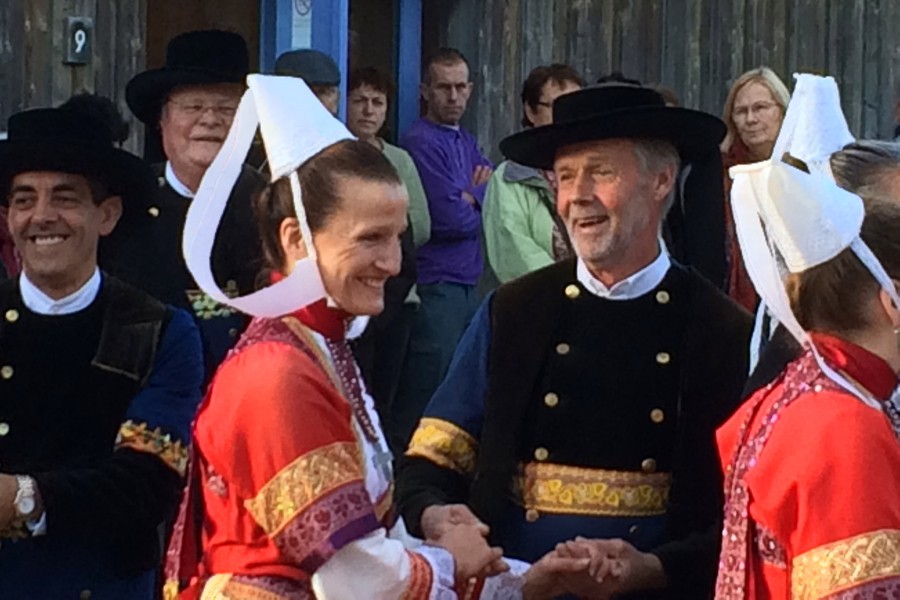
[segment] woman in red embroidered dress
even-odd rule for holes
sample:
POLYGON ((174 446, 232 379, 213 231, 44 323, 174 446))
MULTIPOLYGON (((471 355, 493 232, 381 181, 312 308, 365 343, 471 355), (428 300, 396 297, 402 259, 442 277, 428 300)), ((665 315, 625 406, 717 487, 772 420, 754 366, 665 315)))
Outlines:
MULTIPOLYGON (((808 347, 802 356, 790 364, 772 384, 754 394, 717 434, 726 480, 726 503, 717 600, 790 599, 866 600, 900 598, 900 423, 895 396, 900 368, 900 317, 891 280, 900 282, 900 205, 871 203, 861 231, 862 201, 844 191, 833 192, 798 171, 770 174, 752 183, 755 190, 784 190, 758 212, 737 220, 739 228, 767 223, 770 239, 784 256, 790 273, 786 283, 791 309, 776 314, 787 325, 797 322, 803 331, 791 330, 808 347), (814 257, 831 244, 824 261, 814 257), (859 220, 854 215, 853 202, 859 203, 859 220), (878 260, 872 260, 859 236, 878 260)), ((753 280, 768 306, 779 306, 775 295, 753 280)), ((753 276, 754 258, 760 256, 750 251, 747 265, 753 276)))
MULTIPOLYGON (((222 164, 241 156, 238 138, 248 144, 256 125, 251 119, 258 108, 275 181, 257 201, 257 217, 272 287, 287 290, 298 273, 308 278, 293 290, 301 296, 320 284, 327 296, 304 308, 279 318, 256 318, 218 370, 195 422, 191 484, 173 535, 167 563, 166 598, 294 600, 368 598, 450 599, 473 578, 505 570, 499 549, 490 548, 477 524, 459 524, 430 546, 415 543, 391 517, 390 457, 371 398, 365 392, 347 340, 365 327, 365 317, 382 311, 384 282, 400 270, 400 236, 406 226, 406 191, 391 164, 371 145, 349 139, 343 127, 326 114, 302 82, 288 78, 250 76, 251 101, 244 100, 223 151, 222 164), (311 257, 314 271, 300 273, 311 257), (285 119, 271 121, 284 108, 285 119)), ((214 211, 209 193, 230 174, 216 159, 205 180, 186 223, 185 253, 200 282, 209 281, 193 258, 194 216, 214 211)), ((271 297, 254 305, 260 314, 282 314, 271 297)), ((241 299, 227 299, 241 308, 241 299)))

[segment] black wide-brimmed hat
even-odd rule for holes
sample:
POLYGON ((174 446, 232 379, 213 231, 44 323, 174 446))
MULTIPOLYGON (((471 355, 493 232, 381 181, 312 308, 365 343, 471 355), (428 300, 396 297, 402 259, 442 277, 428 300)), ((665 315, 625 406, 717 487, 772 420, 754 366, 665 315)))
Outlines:
POLYGON ((590 141, 617 138, 642 138, 666 140, 675 145, 684 163, 705 155, 721 142, 726 132, 725 124, 715 116, 695 110, 667 106, 662 96, 655 90, 637 85, 610 82, 560 96, 553 104, 553 124, 524 130, 500 141, 500 151, 509 159, 524 165, 547 170, 552 169, 558 150, 565 146, 590 141))
MULTIPOLYGON (((28 171, 52 171, 82 175, 106 185, 109 194, 122 196, 127 211, 128 205, 138 201, 147 202, 154 192, 156 183, 152 169, 138 157, 113 145, 113 134, 108 125, 96 118, 79 111, 61 108, 45 108, 24 111, 11 116, 8 123, 7 139, 0 142, 0 182, 7 187, 14 176, 28 171)), ((2 203, 7 202, 4 192, 2 203)))
POLYGON ((161 68, 145 71, 134 76, 126 85, 126 101, 133 114, 145 124, 154 125, 159 116, 161 106, 168 95, 175 87, 187 85, 208 85, 222 83, 244 84, 249 70, 249 53, 244 38, 237 33, 218 30, 202 30, 184 33, 173 38, 167 46, 166 64, 161 68))

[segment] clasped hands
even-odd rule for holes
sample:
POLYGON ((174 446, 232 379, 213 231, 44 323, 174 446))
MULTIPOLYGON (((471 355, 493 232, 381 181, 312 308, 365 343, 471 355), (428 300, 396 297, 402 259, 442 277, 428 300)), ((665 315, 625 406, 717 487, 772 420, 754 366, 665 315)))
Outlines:
MULTIPOLYGON (((523 594, 524 600, 544 600, 567 594, 593 600, 607 600, 617 594, 638 590, 664 587, 665 581, 661 564, 655 555, 641 552, 624 540, 591 540, 580 537, 561 544, 534 564, 526 573, 523 594)), ((457 585, 465 584, 475 578, 490 577, 509 570, 502 556, 502 549, 490 546, 487 541, 488 528, 463 504, 428 507, 422 514, 421 524, 427 543, 443 547, 453 555, 455 561, 457 585)))

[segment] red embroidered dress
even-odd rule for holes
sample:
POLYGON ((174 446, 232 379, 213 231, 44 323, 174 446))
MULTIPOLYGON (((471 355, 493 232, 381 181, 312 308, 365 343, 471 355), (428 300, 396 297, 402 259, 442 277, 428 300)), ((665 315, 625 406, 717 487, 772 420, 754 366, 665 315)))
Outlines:
POLYGON ((389 455, 370 398, 363 391, 344 335, 348 315, 326 307, 323 301, 284 319, 255 319, 215 376, 195 423, 191 486, 174 532, 167 563, 166 597, 286 600, 318 598, 453 598, 453 558, 443 549, 415 545, 400 523, 390 532, 391 480, 389 455), (202 524, 194 521, 193 515, 202 515, 202 524))
POLYGON ((770 599, 887 600, 900 599, 900 419, 890 397, 897 385, 897 376, 882 359, 855 345, 834 337, 813 333, 813 340, 827 361, 884 404, 883 412, 870 407, 823 375, 809 351, 787 367, 781 378, 754 395, 717 433, 726 479, 725 525, 716 600, 770 599))

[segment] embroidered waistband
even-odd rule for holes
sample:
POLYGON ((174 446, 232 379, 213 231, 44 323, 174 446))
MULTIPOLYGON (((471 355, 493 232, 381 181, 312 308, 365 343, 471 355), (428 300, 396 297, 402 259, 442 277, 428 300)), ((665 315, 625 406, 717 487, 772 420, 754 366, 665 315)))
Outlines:
POLYGON ((597 516, 658 516, 666 513, 668 496, 671 484, 671 475, 667 473, 645 473, 583 468, 549 463, 527 463, 522 469, 515 486, 525 509, 549 513, 597 516))

